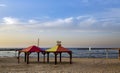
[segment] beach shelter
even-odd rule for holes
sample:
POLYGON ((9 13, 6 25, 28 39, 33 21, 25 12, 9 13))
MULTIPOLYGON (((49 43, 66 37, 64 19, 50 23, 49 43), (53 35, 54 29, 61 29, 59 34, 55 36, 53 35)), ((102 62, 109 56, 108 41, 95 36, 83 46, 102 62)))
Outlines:
POLYGON ((47 56, 47 61, 49 64, 49 53, 54 53, 55 57, 55 64, 57 64, 57 56, 59 53, 60 57, 60 63, 61 61, 61 54, 64 53, 68 53, 70 56, 70 64, 72 64, 72 51, 68 50, 70 49, 65 48, 61 45, 61 41, 57 41, 57 45, 56 46, 46 50, 47 56))
POLYGON ((19 51, 18 52, 18 62, 19 64, 20 54, 22 52, 24 52, 25 56, 24 59, 25 63, 26 61, 28 65, 29 63, 29 56, 32 52, 36 52, 38 55, 38 63, 39 61, 39 55, 40 51, 44 56, 44 58, 43 62, 45 59, 45 51, 38 47, 34 45, 32 46, 30 46, 19 51))

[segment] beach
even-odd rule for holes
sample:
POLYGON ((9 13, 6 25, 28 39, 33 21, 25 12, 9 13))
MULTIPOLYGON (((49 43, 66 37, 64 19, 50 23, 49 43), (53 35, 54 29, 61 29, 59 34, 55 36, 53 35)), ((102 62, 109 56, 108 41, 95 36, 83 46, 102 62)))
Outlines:
POLYGON ((116 59, 112 59, 100 58, 73 58, 73 63, 71 64, 69 64, 69 58, 62 58, 62 64, 61 62, 60 64, 58 59, 58 63, 56 66, 54 63, 54 58, 50 58, 50 63, 43 63, 43 59, 41 58, 40 57, 40 62, 37 62, 37 58, 30 58, 30 64, 26 64, 23 60, 25 59, 21 58, 20 57, 20 62, 18 65, 17 58, 15 57, 4 57, 2 58, 1 56, 0 61, 0 73, 119 73, 120 71, 120 60, 116 59))

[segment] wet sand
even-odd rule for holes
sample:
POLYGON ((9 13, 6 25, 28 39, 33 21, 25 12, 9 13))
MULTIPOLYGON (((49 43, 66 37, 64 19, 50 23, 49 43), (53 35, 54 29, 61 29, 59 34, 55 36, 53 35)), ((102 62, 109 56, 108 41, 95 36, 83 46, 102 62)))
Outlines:
POLYGON ((58 59, 58 63, 56 66, 54 63, 54 58, 50 58, 50 63, 43 63, 43 59, 40 58, 40 62, 38 64, 37 59, 38 58, 30 58, 30 64, 26 64, 23 60, 23 58, 20 59, 20 63, 18 65, 17 58, 13 57, 15 58, 11 57, 7 57, 5 58, 0 58, 0 73, 120 73, 120 60, 116 59, 111 59, 95 58, 73 58, 73 63, 71 64, 69 64, 69 58, 62 58, 62 64, 61 62, 60 64, 58 59))

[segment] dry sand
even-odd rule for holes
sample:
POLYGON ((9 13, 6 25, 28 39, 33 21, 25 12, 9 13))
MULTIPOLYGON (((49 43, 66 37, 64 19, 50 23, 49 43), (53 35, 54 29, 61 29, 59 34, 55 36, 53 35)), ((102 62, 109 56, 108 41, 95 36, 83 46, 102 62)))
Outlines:
POLYGON ((96 58, 98 59, 94 58, 73 58, 73 64, 69 64, 69 58, 62 58, 62 63, 58 63, 56 66, 54 63, 54 59, 50 59, 50 63, 49 64, 47 63, 43 63, 41 58, 40 57, 40 62, 38 63, 36 58, 30 58, 30 64, 27 65, 23 60, 23 58, 21 58, 21 61, 18 65, 17 60, 16 58, 0 58, 0 73, 120 73, 120 60, 116 59, 102 59, 98 58, 100 59, 96 58))

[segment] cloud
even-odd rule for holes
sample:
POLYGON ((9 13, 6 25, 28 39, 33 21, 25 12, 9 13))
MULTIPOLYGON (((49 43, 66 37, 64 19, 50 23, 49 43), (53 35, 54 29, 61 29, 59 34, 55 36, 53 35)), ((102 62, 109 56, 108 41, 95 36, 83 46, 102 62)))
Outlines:
POLYGON ((106 9, 108 10, 101 15, 105 16, 104 15, 107 17, 111 17, 109 18, 113 17, 111 18, 116 17, 120 17, 120 8, 108 8, 110 9, 106 9))
POLYGON ((6 32, 11 31, 17 31, 22 28, 23 30, 23 26, 20 24, 25 24, 19 20, 21 19, 19 19, 11 17, 3 17, 0 21, 1 21, 0 24, 0 31, 8 31, 6 32))
POLYGON ((104 12, 94 16, 94 18, 95 16, 98 21, 96 24, 96 26, 100 27, 101 29, 101 30, 106 31, 110 31, 113 32, 111 31, 116 32, 120 32, 120 28, 119 30, 120 26, 120 20, 119 22, 120 18, 120 13, 119 15, 120 11, 120 8, 110 8, 108 9, 104 12))
POLYGON ((27 23, 34 24, 36 23, 39 22, 33 19, 27 21, 29 22, 27 23))
POLYGON ((61 27, 59 28, 64 27, 69 27, 73 21, 73 18, 72 17, 63 19, 58 19, 51 21, 41 23, 44 25, 42 26, 49 27, 56 27, 54 28, 58 27, 56 28, 61 27))
POLYGON ((19 22, 20 21, 16 18, 8 17, 4 17, 3 20, 3 24, 14 25, 14 24, 18 24, 19 22))
POLYGON ((90 17, 89 18, 82 20, 79 25, 82 26, 80 25, 88 27, 89 26, 93 25, 96 21, 94 18, 90 17))
POLYGON ((25 32, 30 31, 68 31, 81 32, 85 31, 86 32, 90 31, 88 32, 120 32, 120 20, 119 22, 120 18, 120 13, 119 15, 120 9, 118 8, 119 9, 111 8, 113 9, 109 9, 109 10, 98 15, 93 15, 95 16, 89 15, 81 16, 73 17, 63 18, 53 19, 55 20, 51 19, 42 21, 43 19, 42 20, 36 19, 38 20, 34 19, 22 20, 18 18, 8 17, 3 17, 0 21, 1 21, 0 24, 0 31, 27 31, 25 32))
POLYGON ((6 7, 8 5, 4 4, 0 4, 0 7, 6 7))

